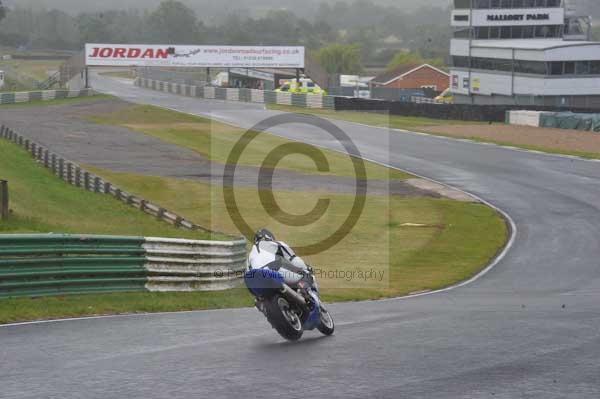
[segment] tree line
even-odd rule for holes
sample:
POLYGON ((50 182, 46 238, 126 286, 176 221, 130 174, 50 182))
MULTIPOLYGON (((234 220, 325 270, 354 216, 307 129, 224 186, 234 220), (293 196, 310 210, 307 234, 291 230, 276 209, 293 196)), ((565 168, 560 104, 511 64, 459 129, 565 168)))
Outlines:
POLYGON ((259 17, 233 11, 213 22, 205 14, 200 17, 184 3, 176 0, 164 0, 154 9, 109 10, 98 12, 84 12, 74 15, 57 9, 48 10, 37 8, 16 6, 6 10, 6 16, 0 23, 0 45, 25 49, 45 49, 80 50, 85 42, 114 43, 215 44, 258 45, 302 45, 314 52, 328 50, 319 58, 328 60, 327 53, 343 52, 347 60, 336 66, 326 65, 330 69, 345 72, 360 71, 366 65, 386 65, 400 52, 410 52, 423 59, 443 59, 447 57, 450 37, 449 10, 440 8, 422 8, 409 12, 393 6, 379 5, 370 0, 355 0, 351 2, 324 2, 310 11, 291 8, 265 10, 259 17))

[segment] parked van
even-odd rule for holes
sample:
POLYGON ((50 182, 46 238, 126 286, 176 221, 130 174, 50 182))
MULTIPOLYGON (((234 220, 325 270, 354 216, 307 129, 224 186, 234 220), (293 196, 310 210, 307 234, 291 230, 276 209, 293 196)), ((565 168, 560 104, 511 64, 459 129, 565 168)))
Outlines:
POLYGON ((300 78, 300 83, 298 83, 297 79, 294 79, 283 81, 282 84, 276 91, 281 92, 300 93, 311 94, 317 94, 326 95, 326 92, 310 79, 308 78, 300 78))
POLYGON ((447 90, 443 91, 440 95, 435 98, 436 101, 446 104, 451 104, 454 102, 454 98, 451 92, 450 93, 450 89, 445 89, 447 90))

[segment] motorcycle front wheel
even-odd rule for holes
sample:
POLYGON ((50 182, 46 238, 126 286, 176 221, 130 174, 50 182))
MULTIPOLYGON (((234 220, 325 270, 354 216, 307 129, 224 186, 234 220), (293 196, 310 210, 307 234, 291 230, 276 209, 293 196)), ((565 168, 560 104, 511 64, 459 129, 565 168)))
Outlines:
POLYGON ((303 331, 302 323, 298 314, 294 311, 286 298, 277 295, 265 302, 267 314, 267 319, 275 330, 284 338, 291 341, 295 341, 301 338, 303 331))
POLYGON ((320 323, 318 329, 321 333, 328 336, 333 334, 335 329, 334 321, 332 317, 325 307, 321 307, 320 318, 320 323))

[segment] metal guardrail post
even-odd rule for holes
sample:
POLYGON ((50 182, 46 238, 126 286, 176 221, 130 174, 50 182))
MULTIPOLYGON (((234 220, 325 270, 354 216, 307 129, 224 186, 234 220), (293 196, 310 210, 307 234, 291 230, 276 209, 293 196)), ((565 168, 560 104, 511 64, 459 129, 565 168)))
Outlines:
POLYGON ((9 202, 8 185, 8 181, 4 180, 0 180, 0 219, 4 220, 8 219, 9 215, 9 202))

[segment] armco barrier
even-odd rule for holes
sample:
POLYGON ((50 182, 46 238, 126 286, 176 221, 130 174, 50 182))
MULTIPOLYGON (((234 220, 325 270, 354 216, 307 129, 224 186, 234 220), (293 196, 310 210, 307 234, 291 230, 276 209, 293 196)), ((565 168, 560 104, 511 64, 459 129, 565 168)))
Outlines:
POLYGON ((135 291, 145 291, 146 277, 142 245, 143 237, 80 237, 61 235, 2 235, 0 239, 0 298, 13 297, 102 292, 135 291))
POLYGON ((221 88, 205 86, 187 86, 174 83, 162 82, 144 78, 137 78, 135 84, 140 87, 193 97, 231 101, 235 101, 261 103, 287 105, 291 105, 308 108, 326 108, 333 109, 335 105, 335 101, 333 96, 325 96, 313 94, 306 94, 283 92, 267 91, 252 89, 221 88))
POLYGON ((148 281, 146 288, 151 291, 180 291, 219 290, 231 288, 239 283, 246 266, 246 241, 242 240, 226 242, 185 240, 181 239, 147 238, 143 245, 146 255, 145 267, 148 272, 148 281))
POLYGON ((85 89, 81 90, 53 90, 37 91, 25 92, 3 93, 0 94, 0 104, 11 104, 29 102, 39 100, 45 101, 63 98, 69 98, 90 96, 96 94, 90 89, 85 89))
POLYGON ((221 290, 238 286, 245 267, 245 240, 219 242, 137 237, 98 236, 51 234, 32 235, 0 235, 0 298, 133 291, 196 291, 221 290))

